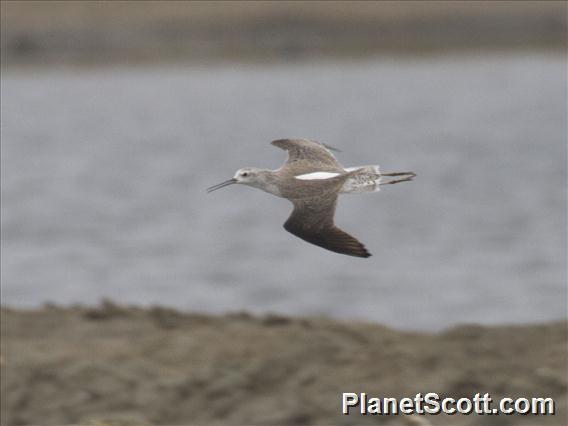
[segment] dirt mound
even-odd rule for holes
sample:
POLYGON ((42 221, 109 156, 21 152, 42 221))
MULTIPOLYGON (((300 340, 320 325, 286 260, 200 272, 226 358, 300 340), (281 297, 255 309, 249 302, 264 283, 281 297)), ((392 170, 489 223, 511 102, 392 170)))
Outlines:
POLYGON ((365 392, 372 396, 412 397, 417 393, 437 392, 441 396, 457 397, 488 393, 493 397, 551 397, 555 399, 557 415, 548 417, 520 416, 429 416, 426 420, 433 425, 479 424, 488 425, 567 425, 566 408, 567 327, 564 322, 539 325, 490 327, 463 326, 438 334, 403 332, 374 324, 336 321, 320 318, 254 317, 245 313, 221 316, 190 314, 163 308, 148 309, 123 307, 107 302, 98 308, 68 308, 48 307, 32 311, 2 308, 1 421, 3 425, 38 424, 247 424, 411 424, 396 416, 344 416, 340 414, 342 392, 365 392))

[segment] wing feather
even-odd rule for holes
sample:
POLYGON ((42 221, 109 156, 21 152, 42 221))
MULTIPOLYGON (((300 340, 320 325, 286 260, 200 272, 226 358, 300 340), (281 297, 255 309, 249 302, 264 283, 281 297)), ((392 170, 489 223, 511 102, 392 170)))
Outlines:
POLYGON ((271 144, 288 152, 288 159, 283 167, 292 167, 305 173, 312 171, 322 171, 341 172, 344 170, 342 166, 337 160, 327 146, 318 142, 305 139, 282 139, 271 142, 271 144))
POLYGON ((365 258, 372 256, 362 243, 352 236, 335 226, 333 222, 337 198, 337 196, 326 203, 321 203, 321 199, 311 203, 305 200, 299 201, 294 201, 294 210, 283 226, 289 232, 303 240, 331 251, 347 255, 365 258))

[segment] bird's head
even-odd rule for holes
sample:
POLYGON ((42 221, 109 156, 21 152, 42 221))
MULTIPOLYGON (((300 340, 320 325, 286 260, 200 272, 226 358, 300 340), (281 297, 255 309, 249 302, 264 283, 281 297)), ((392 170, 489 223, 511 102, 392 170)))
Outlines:
POLYGON ((210 187, 207 190, 207 192, 211 192, 229 185, 236 184, 243 184, 251 186, 255 186, 259 179, 259 169, 250 167, 238 169, 233 178, 210 187))
POLYGON ((251 167, 245 167, 247 168, 242 168, 237 171, 232 179, 235 179, 237 183, 250 185, 257 181, 259 176, 259 169, 251 167))

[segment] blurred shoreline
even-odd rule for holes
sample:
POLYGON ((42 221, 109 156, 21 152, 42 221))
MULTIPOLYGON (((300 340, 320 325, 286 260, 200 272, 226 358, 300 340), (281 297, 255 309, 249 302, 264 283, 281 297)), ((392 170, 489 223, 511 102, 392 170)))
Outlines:
MULTIPOLYGON (((366 392, 370 395, 393 396, 411 396, 419 392, 431 392, 458 397, 488 392, 492 397, 553 397, 556 402, 557 415, 538 418, 542 425, 566 425, 566 392, 567 330, 565 321, 519 326, 458 326, 439 333, 423 333, 400 331, 377 324, 316 318, 289 317, 272 315, 254 316, 244 313, 221 315, 192 314, 161 307, 143 308, 122 306, 106 301, 96 307, 68 307, 48 306, 34 310, 1 308, 2 344, 2 424, 72 423, 89 424, 170 424, 189 423, 212 424, 343 424, 347 420, 363 425, 392 420, 393 425, 404 420, 366 416, 347 419, 339 414, 340 392, 366 392)), ((455 424, 473 424, 471 416, 434 416, 430 420, 434 425, 455 424)), ((515 425, 534 425, 534 416, 514 416, 515 425)), ((491 425, 511 424, 511 416, 492 416, 491 425)))
POLYGON ((562 2, 320 2, 143 2, 134 4, 130 2, 7 2, 2 2, 1 50, 2 66, 70 64, 112 64, 160 62, 184 62, 282 60, 289 61, 328 57, 349 58, 388 54, 421 54, 477 50, 528 49, 563 50, 566 46, 566 4, 562 2))

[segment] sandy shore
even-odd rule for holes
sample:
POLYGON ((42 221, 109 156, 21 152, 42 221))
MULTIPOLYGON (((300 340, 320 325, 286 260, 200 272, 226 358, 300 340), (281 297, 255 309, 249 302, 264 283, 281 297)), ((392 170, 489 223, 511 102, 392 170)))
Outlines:
POLYGON ((413 396, 418 392, 436 392, 443 396, 461 397, 486 392, 493 397, 553 397, 556 401, 557 415, 549 417, 517 416, 430 416, 426 424, 439 425, 567 425, 566 408, 567 327, 565 321, 539 325, 490 327, 463 326, 437 334, 404 332, 369 323, 343 322, 320 318, 255 317, 245 314, 218 316, 184 313, 164 308, 142 309, 105 304, 95 308, 78 307, 68 308, 50 307, 29 311, 3 308, 1 313, 2 401, 1 421, 2 425, 43 424, 279 424, 411 424, 395 416, 344 417, 339 414, 341 392, 364 392, 377 396, 413 396))

